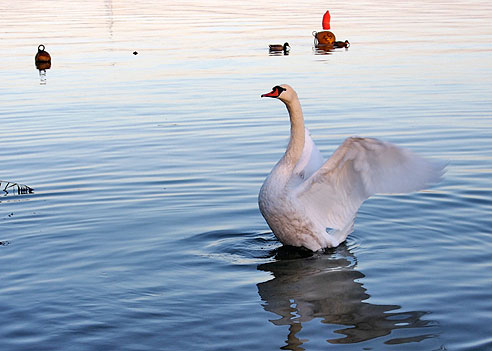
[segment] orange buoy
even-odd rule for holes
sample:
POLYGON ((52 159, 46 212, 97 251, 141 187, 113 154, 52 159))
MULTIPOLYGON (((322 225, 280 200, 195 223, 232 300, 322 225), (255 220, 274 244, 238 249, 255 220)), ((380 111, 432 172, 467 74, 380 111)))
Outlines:
POLYGON ((324 30, 326 31, 317 32, 313 32, 313 36, 315 37, 315 45, 332 46, 333 46, 334 43, 336 39, 334 34, 330 31, 324 30))

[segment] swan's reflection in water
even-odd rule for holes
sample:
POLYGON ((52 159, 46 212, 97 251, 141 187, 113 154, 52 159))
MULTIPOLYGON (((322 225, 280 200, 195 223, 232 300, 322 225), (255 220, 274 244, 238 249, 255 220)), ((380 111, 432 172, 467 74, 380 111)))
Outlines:
MULTIPOLYGON (((259 270, 272 272, 274 277, 270 280, 257 285, 260 296, 264 302, 264 310, 276 313, 280 318, 270 321, 276 325, 289 325, 289 332, 286 345, 281 349, 294 350, 305 350, 300 346, 309 340, 301 340, 298 334, 302 329, 304 324, 314 319, 319 319, 322 323, 332 325, 323 337, 331 344, 345 344, 361 342, 388 335, 395 329, 431 327, 435 323, 420 319, 426 312, 419 311, 405 312, 390 312, 401 308, 396 305, 379 305, 363 302, 370 297, 360 281, 365 275, 355 269, 357 258, 343 245, 334 250, 320 255, 294 259, 282 259, 257 266, 259 270)), ((419 341, 437 336, 432 334, 416 335, 422 329, 413 331, 413 335, 406 334, 404 338, 394 338, 384 343, 390 344, 400 344, 419 341)), ((290 249, 281 247, 284 256, 290 249)))

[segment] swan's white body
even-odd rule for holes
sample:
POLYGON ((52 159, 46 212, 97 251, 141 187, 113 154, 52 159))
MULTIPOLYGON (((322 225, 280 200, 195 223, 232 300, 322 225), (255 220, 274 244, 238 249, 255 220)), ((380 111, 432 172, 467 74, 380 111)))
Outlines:
POLYGON ((260 211, 274 234, 283 244, 307 248, 313 251, 336 246, 343 242, 352 231, 356 214, 363 201, 372 195, 378 193, 401 193, 419 190, 439 181, 443 172, 442 165, 431 162, 395 145, 375 139, 352 137, 347 139, 325 163, 305 126, 301 106, 295 91, 288 85, 276 86, 271 93, 262 96, 276 97, 285 103, 290 116, 291 128, 291 136, 286 152, 267 177, 260 191, 258 200, 260 211))

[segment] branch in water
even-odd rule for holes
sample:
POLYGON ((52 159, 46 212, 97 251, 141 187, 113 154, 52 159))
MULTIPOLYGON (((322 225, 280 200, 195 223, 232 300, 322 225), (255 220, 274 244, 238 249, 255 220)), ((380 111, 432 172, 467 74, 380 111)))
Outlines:
POLYGON ((16 188, 17 190, 17 194, 29 194, 33 192, 33 188, 30 187, 26 185, 17 183, 15 182, 4 181, 0 180, 0 189, 2 189, 7 195, 9 191, 8 189, 13 189, 11 190, 15 193, 16 188))

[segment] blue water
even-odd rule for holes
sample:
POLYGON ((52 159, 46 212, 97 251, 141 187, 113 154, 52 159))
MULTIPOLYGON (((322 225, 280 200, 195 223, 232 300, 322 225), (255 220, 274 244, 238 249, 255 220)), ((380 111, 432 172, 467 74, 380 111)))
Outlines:
POLYGON ((323 3, 315 2, 214 1, 205 3, 193 0, 170 3, 157 1, 11 1, 2 14, 2 61, 0 93, 0 180, 32 186, 33 193, 20 193, 10 187, 0 195, 0 350, 492 350, 492 147, 492 50, 491 3, 484 1, 385 2, 377 5, 363 1, 323 3), (257 209, 257 193, 265 177, 282 154, 290 134, 287 113, 280 102, 259 97, 279 83, 290 83, 298 92, 311 135, 326 158, 349 135, 377 137, 411 149, 427 157, 448 161, 444 181, 428 190, 411 194, 373 197, 361 206, 353 234, 338 248, 313 255, 285 250, 276 240, 257 209), (349 39, 352 47, 320 55, 313 48, 312 32, 321 30, 321 17, 328 8, 332 15, 332 30, 339 40, 349 39), (41 73, 34 67, 34 56, 40 43, 52 55, 52 67, 41 73), (291 55, 269 56, 268 44, 290 42, 291 55))

